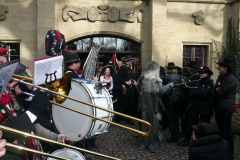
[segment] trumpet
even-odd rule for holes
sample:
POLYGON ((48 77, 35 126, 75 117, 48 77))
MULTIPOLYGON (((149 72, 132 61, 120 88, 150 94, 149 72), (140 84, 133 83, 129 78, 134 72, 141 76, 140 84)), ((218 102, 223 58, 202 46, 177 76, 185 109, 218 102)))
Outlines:
POLYGON ((69 86, 71 85, 65 83, 70 81, 68 79, 69 77, 65 75, 64 75, 62 79, 60 80, 60 84, 57 84, 55 81, 52 86, 48 86, 49 88, 57 90, 58 92, 53 91, 47 88, 46 88, 39 86, 34 86, 33 84, 29 83, 30 81, 31 83, 33 79, 31 78, 21 76, 13 74, 12 79, 12 80, 17 81, 20 83, 22 83, 39 89, 42 90, 53 93, 54 95, 58 95, 61 103, 63 98, 67 98, 74 101, 84 104, 88 106, 94 107, 98 109, 106 111, 126 118, 129 119, 145 124, 149 129, 149 131, 145 132, 132 128, 107 120, 91 115, 69 107, 53 101, 50 101, 50 103, 54 104, 61 107, 72 111, 98 120, 103 121, 112 125, 114 125, 128 130, 139 134, 143 136, 148 136, 152 131, 152 126, 149 122, 130 116, 114 111, 107 109, 101 107, 78 99, 68 96, 62 93, 69 93, 70 87, 66 87, 62 88, 59 86, 69 86), (28 82, 24 82, 27 81, 28 81, 28 82))

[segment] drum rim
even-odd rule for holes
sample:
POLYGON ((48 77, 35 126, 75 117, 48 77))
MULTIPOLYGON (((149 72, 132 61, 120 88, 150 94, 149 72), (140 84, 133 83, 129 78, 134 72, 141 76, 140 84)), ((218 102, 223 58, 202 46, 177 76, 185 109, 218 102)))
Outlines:
MULTIPOLYGON (((82 153, 76 150, 70 148, 66 148, 66 150, 68 150, 76 152, 80 155, 82 155, 80 156, 84 159, 82 160, 86 160, 82 153)), ((58 152, 60 151, 64 151, 65 152, 63 148, 61 149, 59 149, 51 153, 53 155, 58 152)), ((49 157, 45 160, 50 160, 48 159, 53 157, 49 157)))

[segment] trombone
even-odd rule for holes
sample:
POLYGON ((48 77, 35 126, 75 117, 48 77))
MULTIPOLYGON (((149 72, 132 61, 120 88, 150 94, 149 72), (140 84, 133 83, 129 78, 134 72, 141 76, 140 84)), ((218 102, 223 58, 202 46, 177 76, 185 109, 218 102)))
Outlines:
MULTIPOLYGON (((1 125, 0 124, 0 129, 5 131, 15 133, 23 136, 28 137, 34 138, 40 140, 54 144, 69 148, 70 148, 84 152, 98 156, 110 159, 116 160, 120 160, 120 159, 113 157, 98 153, 83 149, 77 147, 62 143, 52 140, 38 136, 25 132, 14 129, 1 125)), ((71 159, 56 156, 54 155, 43 152, 38 151, 31 149, 19 146, 9 143, 7 143, 6 146, 19 149, 26 151, 31 152, 42 155, 49 157, 51 157, 63 160, 69 160, 71 159)))
MULTIPOLYGON (((143 136, 148 136, 152 131, 152 125, 148 122, 134 117, 123 114, 118 112, 103 108, 100 106, 95 105, 81 100, 76 99, 72 97, 62 94, 58 93, 47 88, 46 88, 39 86, 34 86, 33 84, 29 83, 28 82, 32 82, 33 80, 32 78, 21 76, 14 74, 11 76, 13 77, 12 80, 17 81, 24 84, 37 88, 41 90, 46 90, 44 91, 50 92, 56 95, 58 95, 62 97, 67 98, 80 103, 93 107, 118 115, 144 124, 149 128, 149 131, 145 132, 135 129, 107 120, 85 113, 75 109, 73 109, 67 106, 65 106, 59 103, 53 102, 55 101, 50 101, 50 103, 54 104, 66 109, 76 112, 95 119, 117 126, 128 130, 139 134, 143 136), (24 81, 29 81, 27 82, 24 81)), ((63 84, 65 85, 57 84, 54 81, 54 84, 49 88, 52 88, 56 89, 60 92, 63 93, 69 93, 69 91, 66 91, 64 92, 64 89, 58 88, 56 87, 67 85, 69 86, 69 84, 63 84)), ((69 76, 66 76, 66 73, 60 81, 60 83, 66 83, 66 82, 69 78, 69 76)), ((69 88, 66 89, 70 89, 70 86, 69 88)))

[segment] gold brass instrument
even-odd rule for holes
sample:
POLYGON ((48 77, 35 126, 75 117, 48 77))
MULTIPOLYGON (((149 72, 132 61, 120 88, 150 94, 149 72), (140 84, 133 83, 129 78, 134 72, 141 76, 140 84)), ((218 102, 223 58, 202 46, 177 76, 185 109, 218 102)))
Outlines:
MULTIPOLYGON (((57 96, 67 98, 80 103, 106 111, 132 120, 145 124, 149 129, 149 131, 145 132, 135 129, 107 120, 102 119, 97 117, 71 108, 55 102, 51 101, 50 101, 51 103, 59 106, 72 111, 79 113, 92 118, 117 126, 128 130, 139 134, 143 136, 148 136, 152 131, 152 127, 150 123, 146 121, 130 116, 114 111, 107 109, 101 107, 90 103, 73 98, 67 95, 64 89, 65 88, 54 88, 55 86, 60 87, 68 84, 57 84, 54 81, 54 87, 49 87, 50 88, 56 90, 58 90, 60 93, 50 90, 50 89, 38 86, 34 86, 30 83, 25 82, 25 81, 32 82, 33 79, 28 77, 25 77, 13 74, 12 79, 21 83, 23 83, 27 85, 32 86, 41 90, 44 90, 52 93, 55 95, 59 95, 57 96)), ((63 80, 60 82, 65 82, 69 80, 63 80)), ((67 79, 64 74, 63 78, 66 79, 67 79)), ((68 92, 69 94, 69 91, 68 92)))
MULTIPOLYGON (((14 129, 1 125, 0 124, 0 129, 5 131, 18 134, 26 137, 30 137, 43 141, 47 142, 64 147, 71 148, 75 150, 77 150, 98 156, 110 159, 116 160, 120 160, 120 159, 113 157, 98 153, 83 149, 77 147, 62 143, 52 140, 38 136, 28 133, 14 129)), ((38 151, 23 147, 12 144, 11 143, 7 143, 6 146, 23 150, 30 152, 32 152, 38 154, 45 155, 43 156, 51 157, 63 160, 69 160, 71 159, 65 158, 64 158, 56 156, 46 153, 38 151)))
POLYGON ((196 82, 201 80, 201 79, 189 81, 189 79, 190 79, 196 75, 198 75, 198 73, 196 73, 192 75, 185 80, 185 82, 176 84, 173 84, 177 86, 180 85, 184 85, 188 88, 198 88, 196 87, 188 86, 187 83, 196 82))

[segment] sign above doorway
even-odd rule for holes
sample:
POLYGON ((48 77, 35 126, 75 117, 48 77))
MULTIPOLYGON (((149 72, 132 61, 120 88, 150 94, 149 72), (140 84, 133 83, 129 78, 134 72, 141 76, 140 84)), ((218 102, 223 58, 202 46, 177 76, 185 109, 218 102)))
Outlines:
POLYGON ((67 22, 69 17, 74 21, 83 20, 88 20, 93 22, 98 21, 111 21, 109 22, 124 21, 133 23, 137 20, 138 23, 142 23, 142 14, 143 12, 142 5, 137 6, 135 9, 119 9, 113 6, 105 5, 100 5, 96 7, 94 7, 94 6, 89 9, 85 8, 81 8, 66 6, 63 7, 62 12, 62 17, 65 22, 67 22))

